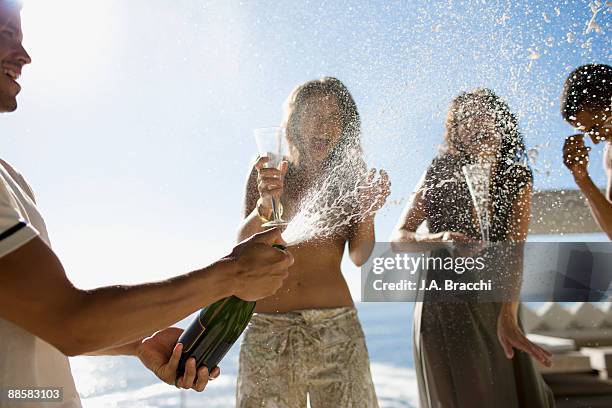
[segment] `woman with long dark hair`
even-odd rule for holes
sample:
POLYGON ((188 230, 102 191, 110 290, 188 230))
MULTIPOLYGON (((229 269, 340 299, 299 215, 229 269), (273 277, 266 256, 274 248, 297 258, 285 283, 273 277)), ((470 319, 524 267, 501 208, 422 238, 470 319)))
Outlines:
POLYGON ((374 218, 389 194, 388 176, 383 171, 376 181, 374 171, 367 172, 360 148, 360 119, 354 100, 346 87, 338 79, 327 77, 300 85, 290 95, 286 104, 283 125, 286 129, 289 154, 279 169, 264 168, 267 158, 258 158, 247 183, 243 224, 238 237, 242 239, 262 230, 262 226, 272 215, 271 198, 283 204, 283 218, 290 221, 298 214, 307 215, 301 221, 309 221, 305 239, 295 243, 289 242, 295 261, 283 286, 275 295, 258 302, 255 314, 246 331, 240 353, 237 399, 237 407, 305 407, 308 396, 312 407, 378 407, 369 367, 369 360, 364 337, 350 293, 340 268, 346 244, 351 259, 358 267, 368 259, 374 244, 374 218))
MULTIPOLYGON (((488 199, 488 241, 495 243, 520 243, 525 241, 528 230, 533 176, 526 160, 525 145, 515 116, 504 101, 489 89, 477 89, 461 94, 452 101, 446 122, 445 143, 439 155, 434 159, 404 212, 392 239, 396 243, 415 245, 426 243, 432 247, 454 242, 456 248, 466 249, 465 245, 477 246, 483 242, 483 220, 479 219, 463 170, 464 166, 490 166, 488 199), (416 232, 423 222, 427 225, 428 233, 416 232)), ((528 340, 523 333, 518 320, 519 303, 516 296, 492 301, 476 301, 472 298, 460 296, 448 302, 436 300, 436 294, 426 293, 422 301, 415 304, 414 332, 414 353, 422 408, 483 407, 554 407, 552 395, 533 365, 532 356, 545 365, 550 365, 550 354, 528 340)), ((426 271, 432 275, 438 271, 426 271)))

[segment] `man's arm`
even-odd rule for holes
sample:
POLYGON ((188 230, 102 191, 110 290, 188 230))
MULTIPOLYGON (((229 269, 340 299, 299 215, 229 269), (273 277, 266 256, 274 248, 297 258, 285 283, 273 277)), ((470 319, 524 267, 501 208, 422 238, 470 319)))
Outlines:
POLYGON ((608 197, 605 196, 595 184, 588 173, 589 153, 589 149, 584 145, 584 135, 574 135, 567 138, 563 149, 564 153, 564 162, 573 174, 575 181, 587 200, 593 216, 598 224, 607 235, 612 239, 612 202, 609 201, 612 188, 611 184, 612 172, 610 168, 609 157, 605 157, 606 162, 606 171, 608 175, 608 186, 607 193, 608 197))
POLYGON ((159 329, 166 327, 187 316, 199 308, 231 294, 235 286, 230 264, 222 261, 201 270, 162 282, 132 286, 115 286, 86 291, 75 288, 67 278, 61 263, 50 248, 40 238, 36 238, 0 259, 0 316, 22 327, 56 347, 66 355, 76 355, 120 344, 125 344, 147 336, 159 329), (227 269, 227 274, 211 272, 217 269, 227 269))
MULTIPOLYGON (((589 176, 579 179, 577 177, 576 182, 580 189, 587 199, 591 211, 597 223, 608 236, 612 240, 612 203, 599 189, 589 176)), ((610 181, 608 184, 608 197, 610 194, 610 181)))
POLYGON ((195 359, 191 358, 185 363, 185 372, 181 378, 177 378, 176 374, 182 351, 182 344, 177 343, 184 330, 174 327, 170 327, 155 333, 151 336, 140 340, 113 348, 101 350, 86 354, 91 356, 104 355, 114 355, 133 356, 139 358, 143 365, 156 375, 159 379, 171 385, 175 385, 180 388, 193 389, 199 392, 204 391, 209 379, 216 379, 220 373, 219 367, 215 367, 209 372, 206 366, 196 368, 195 359))
POLYGON ((85 291, 75 288, 67 278, 62 265, 53 252, 40 238, 35 238, 0 259, 0 316, 20 326, 53 345, 67 355, 77 355, 127 344, 151 335, 154 331, 168 327, 202 307, 232 294, 251 301, 273 294, 281 285, 293 260, 290 254, 271 247, 280 237, 280 231, 271 230, 254 237, 237 246, 231 255, 205 268, 161 282, 130 286, 114 286, 85 291))

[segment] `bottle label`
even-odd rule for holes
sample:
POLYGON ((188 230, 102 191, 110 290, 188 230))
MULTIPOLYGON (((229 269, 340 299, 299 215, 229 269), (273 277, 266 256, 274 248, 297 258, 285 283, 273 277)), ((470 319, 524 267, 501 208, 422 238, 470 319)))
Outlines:
POLYGON ((205 331, 206 328, 202 322, 201 318, 203 317, 205 310, 201 310, 198 316, 186 330, 184 331, 179 340, 179 342, 183 344, 183 353, 189 353, 198 340, 202 335, 205 331))

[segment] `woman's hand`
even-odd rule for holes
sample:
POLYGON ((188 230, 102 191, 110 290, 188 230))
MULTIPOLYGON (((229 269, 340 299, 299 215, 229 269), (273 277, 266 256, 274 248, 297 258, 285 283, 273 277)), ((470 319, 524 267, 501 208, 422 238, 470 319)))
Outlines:
POLYGON ((453 256, 458 257, 471 257, 480 253, 485 246, 484 242, 477 240, 462 232, 450 231, 442 232, 441 238, 441 242, 445 242, 453 245, 453 256))
POLYGON ((584 144, 584 135, 579 134, 568 137, 565 141, 563 149, 563 155, 564 163, 571 172, 575 179, 578 182, 588 177, 588 173, 589 153, 592 149, 584 144))
POLYGON ((257 211, 260 216, 267 219, 271 219, 273 210, 272 203, 272 198, 276 199, 279 203, 284 187, 284 178, 288 168, 288 162, 283 160, 278 168, 266 168, 265 166, 269 159, 268 157, 259 157, 254 166, 258 173, 257 182, 257 186, 259 194, 259 198, 257 202, 257 211))
POLYGON ((384 206, 386 200, 390 193, 390 188, 391 184, 387 173, 381 169, 377 180, 375 180, 376 173, 376 169, 370 169, 366 179, 362 181, 358 187, 358 203, 361 216, 365 218, 368 216, 373 215, 384 206))
POLYGON ((169 384, 177 386, 178 388, 193 389, 199 392, 204 391, 209 379, 215 379, 220 373, 219 368, 215 367, 209 375, 208 368, 202 367, 196 371, 195 359, 188 359, 183 377, 177 379, 177 370, 182 351, 182 344, 176 344, 183 330, 175 327, 171 327, 155 333, 151 336, 142 340, 137 349, 137 355, 143 364, 149 369, 161 380, 169 384))
POLYGON ((504 305, 499 315, 497 325, 497 333, 498 339, 508 359, 514 358, 514 348, 521 350, 529 354, 535 359, 548 368, 552 365, 552 354, 528 340, 518 324, 517 312, 510 310, 504 305))
POLYGON ((451 231, 446 231, 441 234, 441 242, 447 242, 462 245, 474 244, 478 242, 478 241, 466 234, 461 232, 451 231))

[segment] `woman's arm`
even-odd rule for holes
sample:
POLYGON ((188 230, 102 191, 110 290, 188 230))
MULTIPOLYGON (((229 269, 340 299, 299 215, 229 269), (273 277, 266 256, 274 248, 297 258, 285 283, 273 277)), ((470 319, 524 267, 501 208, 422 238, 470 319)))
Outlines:
POLYGON ((244 208, 244 218, 239 229, 238 238, 238 242, 239 242, 254 234, 263 230, 261 226, 264 222, 260 217, 257 208, 257 203, 259 195, 257 187, 257 170, 253 168, 248 178, 246 186, 244 208))
POLYGON ((447 248, 451 244, 472 244, 476 241, 464 233, 456 231, 444 231, 436 233, 417 233, 417 230, 428 217, 426 202, 424 195, 427 173, 425 173, 419 182, 416 189, 406 207, 391 237, 392 250, 396 252, 426 252, 442 248, 447 248))
POLYGON ((265 168, 265 164, 270 160, 266 157, 260 157, 255 164, 248 178, 245 192, 244 215, 244 219, 239 229, 238 238, 238 243, 256 233, 263 231, 262 225, 270 219, 272 215, 272 197, 279 201, 282 194, 284 186, 284 177, 288 168, 288 164, 285 160, 280 164, 280 169, 272 168, 265 168))
POLYGON ((510 301, 504 303, 502 307, 503 310, 517 316, 519 303, 520 289, 522 282, 523 256, 523 244, 526 240, 531 218, 531 209, 532 187, 530 185, 520 191, 512 207, 508 223, 510 227, 507 236, 508 245, 505 249, 512 250, 512 263, 513 269, 511 275, 513 281, 504 283, 510 283, 511 292, 508 297, 510 301))
POLYGON ((417 236, 416 232, 419 227, 427 218, 427 214, 425 208, 425 202, 423 196, 421 186, 412 196, 404 210, 401 217, 392 234, 391 241, 397 243, 413 243, 431 240, 433 237, 429 237, 417 236))
POLYGON ((351 237, 349 240, 349 256, 354 264, 359 267, 363 265, 368 259, 374 247, 375 240, 374 219, 376 214, 371 214, 357 224, 351 233, 351 237))
POLYGON ((376 170, 371 168, 367 177, 359 188, 358 201, 360 220, 353 226, 349 240, 349 255, 351 259, 356 266, 361 266, 367 261, 371 254, 374 247, 375 239, 374 221, 376 212, 383 207, 390 192, 391 183, 388 174, 382 168, 379 173, 380 177, 375 181, 376 170))
POLYGON ((508 359, 512 359, 514 355, 514 348, 527 352, 545 366, 550 366, 552 355, 547 351, 529 341, 519 326, 518 321, 519 300, 523 265, 523 245, 527 237, 531 215, 531 206, 532 188, 530 185, 521 190, 513 205, 508 222, 510 226, 507 237, 507 242, 502 249, 511 251, 508 262, 512 269, 503 283, 511 292, 505 302, 502 303, 497 324, 497 331, 498 339, 508 359))
POLYGON ((393 250, 399 252, 419 252, 428 251, 435 249, 433 243, 438 243, 452 240, 452 234, 443 232, 435 233, 417 234, 417 230, 423 222, 427 220, 427 213, 424 195, 425 176, 423 176, 411 198, 405 208, 403 213, 390 238, 393 250))

